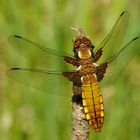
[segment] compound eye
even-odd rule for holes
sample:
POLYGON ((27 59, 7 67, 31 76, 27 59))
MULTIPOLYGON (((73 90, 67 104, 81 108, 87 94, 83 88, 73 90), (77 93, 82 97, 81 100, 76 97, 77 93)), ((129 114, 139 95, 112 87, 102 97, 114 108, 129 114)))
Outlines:
POLYGON ((74 47, 73 52, 76 53, 76 49, 74 47))

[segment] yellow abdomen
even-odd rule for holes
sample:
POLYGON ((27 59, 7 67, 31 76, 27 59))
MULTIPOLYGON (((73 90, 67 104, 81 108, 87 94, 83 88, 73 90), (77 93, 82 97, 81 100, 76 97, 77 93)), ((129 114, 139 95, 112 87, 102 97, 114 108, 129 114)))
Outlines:
POLYGON ((86 116, 87 121, 89 122, 90 126, 94 128, 96 132, 100 132, 103 124, 104 118, 104 114, 103 99, 101 94, 100 93, 99 83, 98 82, 96 78, 96 75, 86 75, 88 76, 84 76, 80 79, 82 79, 82 101, 84 109, 84 112, 86 116))

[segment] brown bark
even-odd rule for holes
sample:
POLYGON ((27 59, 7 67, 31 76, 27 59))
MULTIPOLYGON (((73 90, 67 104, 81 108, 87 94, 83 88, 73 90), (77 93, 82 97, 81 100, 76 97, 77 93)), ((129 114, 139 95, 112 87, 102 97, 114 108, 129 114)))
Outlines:
POLYGON ((74 102, 72 102, 72 140, 88 140, 89 135, 89 131, 88 122, 86 121, 85 114, 83 110, 83 106, 79 105, 81 104, 77 104, 74 102))

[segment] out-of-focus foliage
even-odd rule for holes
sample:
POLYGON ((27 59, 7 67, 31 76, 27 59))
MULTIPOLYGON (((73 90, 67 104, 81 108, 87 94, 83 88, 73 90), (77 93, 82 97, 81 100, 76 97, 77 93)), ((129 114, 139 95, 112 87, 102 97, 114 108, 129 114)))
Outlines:
MULTIPOLYGON (((12 66, 20 66, 21 63, 26 63, 23 57, 10 47, 7 40, 8 36, 14 34, 21 35, 42 44, 47 44, 46 47, 52 48, 72 53, 72 39, 75 35, 69 27, 71 26, 78 27, 82 27, 87 33, 93 41, 96 47, 109 31, 119 15, 122 11, 127 9, 130 13, 130 19, 126 35, 127 41, 139 34, 140 35, 140 0, 99 0, 88 0, 90 1, 80 0, 75 1, 73 0, 39 0, 41 1, 33 0, 1 0, 0 5, 0 140, 71 140, 71 99, 69 98, 48 95, 27 87, 23 86, 6 78, 5 73, 8 68, 12 66)), ((129 65, 122 78, 115 85, 111 85, 107 88, 102 87, 105 105, 105 122, 101 134, 95 134, 92 129, 90 133, 90 139, 94 140, 139 140, 140 138, 140 85, 140 47, 137 51, 137 55, 129 65)), ((33 63, 34 65, 38 58, 33 59, 33 63)))

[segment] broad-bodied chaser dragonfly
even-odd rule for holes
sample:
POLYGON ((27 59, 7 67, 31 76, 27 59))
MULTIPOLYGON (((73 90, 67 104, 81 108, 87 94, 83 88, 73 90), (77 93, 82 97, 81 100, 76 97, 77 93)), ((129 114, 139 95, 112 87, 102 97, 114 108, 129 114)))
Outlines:
POLYGON ((123 27, 121 30, 121 26, 125 27, 125 23, 128 16, 128 12, 124 10, 120 15, 109 34, 105 38, 99 45, 99 46, 95 48, 88 36, 84 33, 82 29, 72 28, 78 33, 77 37, 73 41, 73 48, 74 56, 51 49, 42 46, 21 36, 15 35, 9 37, 9 42, 16 50, 22 54, 32 62, 32 60, 30 56, 30 52, 34 53, 33 55, 37 57, 36 62, 37 66, 29 68, 21 67, 14 67, 10 69, 7 73, 8 77, 35 88, 47 93, 64 95, 68 94, 70 87, 73 91, 72 101, 83 106, 83 110, 85 114, 86 119, 91 127, 95 129, 96 132, 100 132, 103 125, 104 119, 104 113, 103 98, 100 92, 100 83, 107 71, 109 67, 115 66, 115 60, 119 63, 123 62, 120 69, 115 69, 114 74, 111 70, 113 80, 115 80, 115 74, 120 74, 128 63, 133 54, 131 55, 131 51, 136 46, 136 41, 139 40, 139 36, 134 38, 121 48, 119 43, 120 37, 124 34, 123 27), (114 34, 120 35, 115 37, 117 44, 111 45, 111 40, 112 42, 114 34), (129 51, 130 55, 127 56, 127 60, 123 59, 129 51))

